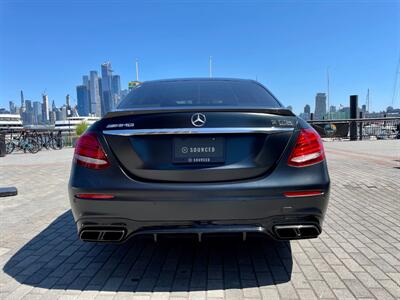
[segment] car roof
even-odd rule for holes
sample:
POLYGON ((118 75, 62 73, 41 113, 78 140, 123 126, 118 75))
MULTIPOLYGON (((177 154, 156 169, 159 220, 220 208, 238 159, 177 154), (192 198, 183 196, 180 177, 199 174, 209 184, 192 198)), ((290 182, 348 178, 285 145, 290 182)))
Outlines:
POLYGON ((151 83, 173 82, 186 81, 228 81, 247 82, 253 82, 258 83, 257 81, 250 79, 231 78, 215 77, 216 78, 198 77, 199 78, 193 77, 195 78, 181 78, 163 79, 155 80, 143 81, 142 84, 151 83))

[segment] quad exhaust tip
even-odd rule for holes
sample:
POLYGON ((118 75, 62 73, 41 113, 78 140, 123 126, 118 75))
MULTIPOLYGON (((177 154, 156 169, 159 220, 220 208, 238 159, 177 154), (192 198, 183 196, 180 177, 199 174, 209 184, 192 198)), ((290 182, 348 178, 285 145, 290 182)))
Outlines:
POLYGON ((316 225, 312 225, 306 224, 308 225, 278 225, 274 227, 274 231, 276 235, 279 239, 297 239, 316 238, 321 233, 319 229, 316 225))
POLYGON ((125 229, 113 228, 106 229, 108 228, 102 229, 91 228, 89 229, 82 229, 80 233, 80 239, 84 241, 95 242, 119 242, 123 240, 125 236, 125 229))

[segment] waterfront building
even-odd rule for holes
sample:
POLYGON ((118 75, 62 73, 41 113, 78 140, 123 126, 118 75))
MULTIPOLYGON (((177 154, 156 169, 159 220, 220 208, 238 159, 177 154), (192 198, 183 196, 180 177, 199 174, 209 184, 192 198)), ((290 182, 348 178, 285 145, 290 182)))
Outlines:
POLYGON ((90 89, 89 87, 90 95, 90 113, 96 116, 101 116, 101 104, 100 99, 99 80, 97 72, 98 71, 90 71, 90 89))
POLYGON ((18 114, 0 114, 0 130, 3 129, 11 129, 18 130, 23 129, 23 124, 21 118, 22 117, 18 114))
POLYGON ((74 134, 77 125, 82 123, 84 122, 88 124, 89 126, 96 122, 96 121, 100 119, 99 117, 87 116, 83 117, 69 117, 64 120, 59 120, 55 122, 55 129, 60 131, 65 134, 74 134))
POLYGON ((314 118, 317 120, 321 120, 325 117, 327 109, 326 108, 326 93, 318 93, 316 94, 315 103, 315 109, 314 118))

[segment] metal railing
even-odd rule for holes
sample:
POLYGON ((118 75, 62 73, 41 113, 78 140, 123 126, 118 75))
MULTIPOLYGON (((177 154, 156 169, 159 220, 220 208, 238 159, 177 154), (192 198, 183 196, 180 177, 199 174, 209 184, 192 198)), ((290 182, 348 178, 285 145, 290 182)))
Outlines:
POLYGON ((344 139, 360 139, 358 140, 367 139, 400 139, 400 117, 388 117, 386 118, 368 118, 354 119, 332 120, 311 120, 307 122, 314 127, 323 138, 344 139), (351 127, 353 127, 353 134, 351 137, 351 127))
POLYGON ((72 146, 76 137, 68 133, 59 130, 45 129, 0 129, 0 134, 5 134, 6 153, 9 154, 15 151, 21 151, 25 152, 36 153, 42 150, 57 150, 61 149, 66 146, 72 146))

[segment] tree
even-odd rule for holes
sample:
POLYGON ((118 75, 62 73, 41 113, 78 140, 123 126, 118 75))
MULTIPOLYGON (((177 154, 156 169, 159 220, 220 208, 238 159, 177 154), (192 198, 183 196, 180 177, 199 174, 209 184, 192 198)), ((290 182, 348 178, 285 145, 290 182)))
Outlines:
POLYGON ((88 124, 84 121, 82 122, 76 126, 76 133, 79 137, 80 136, 85 132, 88 127, 88 124))

